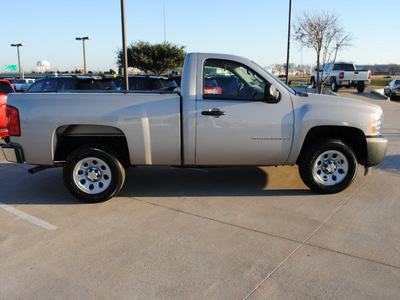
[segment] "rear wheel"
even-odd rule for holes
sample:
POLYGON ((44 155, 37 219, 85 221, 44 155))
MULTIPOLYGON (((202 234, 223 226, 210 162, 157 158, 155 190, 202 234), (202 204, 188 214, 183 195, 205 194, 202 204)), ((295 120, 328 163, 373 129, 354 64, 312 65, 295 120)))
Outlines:
POLYGON ((105 201, 116 195, 121 189, 125 180, 125 169, 116 157, 109 152, 100 148, 91 146, 93 147, 88 147, 80 148, 71 154, 68 158, 64 167, 63 172, 64 183, 72 195, 82 201, 92 203, 105 201))
POLYGON ((357 90, 359 93, 363 93, 365 89, 365 86, 359 86, 358 85, 357 90))
POLYGON ((338 193, 347 188, 354 180, 357 170, 357 161, 353 151, 347 144, 335 139, 329 139, 318 142, 306 149, 302 158, 299 164, 299 173, 304 183, 311 189, 316 192, 324 194, 338 193))
POLYGON ((332 92, 337 92, 339 88, 337 84, 335 79, 332 79, 331 84, 331 88, 332 92))

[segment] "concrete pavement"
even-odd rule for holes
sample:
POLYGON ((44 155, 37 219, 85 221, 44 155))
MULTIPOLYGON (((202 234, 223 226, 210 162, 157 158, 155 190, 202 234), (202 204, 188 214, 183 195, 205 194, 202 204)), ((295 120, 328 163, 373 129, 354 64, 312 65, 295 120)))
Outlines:
POLYGON ((0 180, 2 188, 0 202, 0 299, 271 299, 398 299, 400 294, 400 122, 400 102, 379 99, 368 93, 359 94, 340 89, 338 96, 348 96, 381 105, 385 112, 384 131, 390 142, 386 160, 365 178, 361 166, 356 179, 347 191, 334 195, 317 195, 308 190, 299 177, 296 166, 291 167, 229 168, 200 170, 159 167, 128 169, 125 186, 117 197, 105 203, 83 204, 71 197, 63 185, 60 169, 51 169, 32 175, 25 171, 29 166, 7 163, 0 157, 0 180))

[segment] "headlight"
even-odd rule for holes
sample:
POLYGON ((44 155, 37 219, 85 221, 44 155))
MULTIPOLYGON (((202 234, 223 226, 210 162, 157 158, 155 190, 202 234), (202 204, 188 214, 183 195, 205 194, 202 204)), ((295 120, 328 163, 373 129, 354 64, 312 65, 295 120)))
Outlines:
POLYGON ((383 115, 381 114, 373 114, 372 117, 371 134, 374 135, 381 135, 382 131, 382 123, 383 115))

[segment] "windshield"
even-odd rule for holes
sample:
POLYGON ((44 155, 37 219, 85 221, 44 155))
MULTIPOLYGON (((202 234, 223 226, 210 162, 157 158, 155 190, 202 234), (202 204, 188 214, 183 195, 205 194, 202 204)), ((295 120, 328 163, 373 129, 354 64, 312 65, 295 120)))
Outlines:
POLYGON ((253 61, 251 62, 260 68, 264 71, 270 76, 273 78, 285 88, 286 90, 295 95, 297 93, 294 90, 289 87, 276 77, 259 65, 253 61))

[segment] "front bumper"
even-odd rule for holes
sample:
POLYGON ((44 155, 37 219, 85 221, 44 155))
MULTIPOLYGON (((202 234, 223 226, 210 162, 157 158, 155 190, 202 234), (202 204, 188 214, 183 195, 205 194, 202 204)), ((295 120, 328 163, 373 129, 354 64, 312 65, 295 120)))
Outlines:
POLYGON ((382 136, 378 136, 376 137, 368 137, 366 138, 367 146, 367 156, 366 167, 371 167, 378 164, 382 162, 386 154, 387 149, 388 145, 388 141, 386 137, 382 136))
POLYGON ((3 145, 2 149, 3 151, 3 153, 7 161, 17 163, 22 163, 25 161, 23 153, 23 150, 21 146, 17 144, 9 143, 10 144, 3 145))

